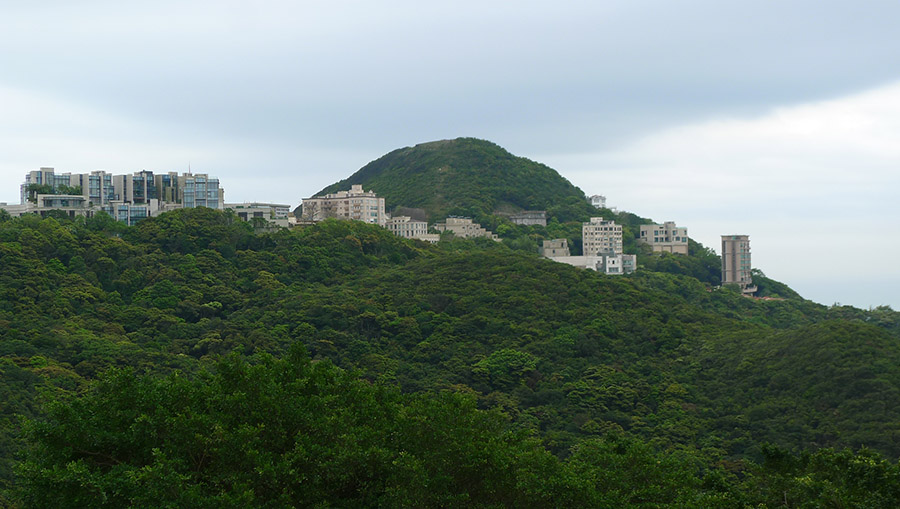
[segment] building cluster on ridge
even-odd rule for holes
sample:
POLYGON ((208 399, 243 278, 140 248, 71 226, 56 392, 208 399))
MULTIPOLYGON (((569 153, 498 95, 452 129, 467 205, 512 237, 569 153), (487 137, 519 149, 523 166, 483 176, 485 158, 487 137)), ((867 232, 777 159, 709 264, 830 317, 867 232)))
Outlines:
MULTIPOLYGON (((440 234, 428 231, 449 232, 460 238, 484 237, 499 241, 497 236, 469 218, 452 216, 433 224, 405 215, 393 217, 385 211, 385 199, 355 183, 349 190, 304 199, 299 220, 290 214, 290 205, 264 202, 224 203, 224 191, 217 178, 204 174, 170 172, 159 175, 147 170, 117 176, 102 170, 85 173, 56 173, 52 167, 28 172, 21 187, 19 205, 0 204, 10 215, 37 214, 45 216, 52 211, 60 211, 71 217, 80 216, 90 217, 102 210, 117 220, 132 225, 142 219, 180 208, 207 207, 221 210, 230 209, 242 220, 254 222, 257 227, 287 227, 299 224, 309 224, 332 218, 361 221, 381 226, 401 237, 435 243, 440 240, 440 234)), ((540 253, 548 259, 613 275, 630 273, 636 269, 636 255, 624 253, 622 226, 602 217, 593 217, 582 225, 582 256, 571 256, 567 239, 544 240, 540 253)), ((749 237, 745 235, 722 235, 722 284, 737 284, 745 295, 755 293, 757 289, 752 283, 749 237)), ((641 225, 637 242, 649 245, 652 251, 688 255, 688 236, 687 229, 668 221, 662 224, 641 225)), ((522 211, 504 214, 513 224, 547 226, 546 211, 522 211)), ((594 195, 586 198, 596 209, 607 209, 605 195, 594 195)))
MULTIPOLYGON (((567 239, 544 240, 540 249, 541 254, 548 259, 613 275, 633 272, 636 268, 636 255, 622 254, 623 244, 622 227, 611 220, 607 220, 601 217, 592 217, 589 222, 582 223, 582 256, 571 256, 567 239)), ((752 282, 751 263, 749 237, 745 235, 722 235, 722 284, 737 284, 744 295, 753 295, 758 289, 752 282)), ((685 255, 689 253, 689 239, 687 228, 678 227, 672 220, 660 224, 641 225, 637 242, 649 245, 653 252, 663 252, 685 255)), ((597 209, 606 209, 606 196, 594 195, 586 199, 597 209)))
POLYGON ((206 207, 220 210, 231 209, 243 220, 252 221, 258 218, 265 220, 267 225, 290 226, 290 205, 263 202, 224 203, 224 191, 218 179, 205 173, 178 172, 156 173, 144 170, 128 174, 115 174, 102 170, 97 170, 86 173, 58 173, 52 168, 45 167, 27 173, 20 187, 20 205, 0 204, 0 208, 15 217, 27 214, 49 215, 52 211, 61 212, 71 217, 91 217, 98 212, 105 212, 120 222, 133 225, 142 219, 180 208, 206 207))

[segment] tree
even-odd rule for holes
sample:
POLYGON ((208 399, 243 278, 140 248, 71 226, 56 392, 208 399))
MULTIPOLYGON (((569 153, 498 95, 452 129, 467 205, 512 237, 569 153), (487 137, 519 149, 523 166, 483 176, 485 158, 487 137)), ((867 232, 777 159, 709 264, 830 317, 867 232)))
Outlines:
POLYGON ((244 505, 263 507, 308 506, 400 506, 495 505, 524 506, 542 498, 550 502, 543 481, 558 474, 558 462, 536 441, 509 431, 501 415, 477 410, 473 398, 451 393, 403 397, 393 388, 369 384, 325 362, 312 363, 297 346, 286 360, 261 355, 248 362, 233 354, 218 364, 215 373, 204 372, 196 379, 176 373, 164 378, 135 375, 131 369, 107 371, 87 394, 71 402, 56 401, 48 409, 47 417, 29 422, 25 434, 31 445, 18 471, 17 496, 27 507, 89 506, 94 507, 216 507, 244 505))

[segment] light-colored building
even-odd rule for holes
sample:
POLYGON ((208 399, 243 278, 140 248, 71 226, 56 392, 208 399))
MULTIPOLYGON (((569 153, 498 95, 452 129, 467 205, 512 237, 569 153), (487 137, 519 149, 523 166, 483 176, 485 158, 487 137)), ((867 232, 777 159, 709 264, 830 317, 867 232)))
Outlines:
POLYGON ((289 227, 290 205, 283 204, 256 202, 245 202, 243 203, 235 203, 225 204, 225 208, 231 210, 241 219, 245 221, 252 221, 256 218, 262 219, 271 224, 282 227, 289 227))
POLYGON ((111 201, 99 208, 120 222, 132 225, 145 218, 155 216, 160 213, 159 200, 152 198, 149 202, 137 204, 118 200, 111 201))
POLYGON ((201 206, 219 209, 224 209, 224 190, 220 187, 218 178, 203 174, 169 172, 164 174, 155 174, 151 171, 143 170, 130 174, 114 175, 101 169, 88 173, 65 173, 57 174, 53 168, 42 168, 26 173, 25 181, 21 186, 21 203, 35 200, 35 196, 43 191, 78 188, 89 206, 102 206, 114 201, 135 204, 148 204, 153 200, 169 204, 177 204, 187 208, 201 206))
POLYGON ((553 261, 587 269, 593 270, 610 275, 619 275, 631 273, 636 269, 636 255, 626 255, 618 254, 616 255, 570 256, 562 256, 548 257, 553 261))
POLYGON ((384 198, 379 197, 372 191, 364 191, 361 185, 352 185, 350 190, 310 198, 302 200, 302 207, 301 220, 317 222, 330 218, 357 220, 382 226, 386 223, 385 203, 384 198))
POLYGON ((667 252, 688 255, 688 235, 687 228, 679 228, 673 221, 668 221, 662 224, 641 225, 638 241, 644 243, 649 244, 654 252, 667 252))
POLYGON ((103 170, 98 170, 87 173, 56 173, 53 168, 45 167, 26 173, 25 182, 20 186, 20 206, 3 206, 12 216, 33 213, 45 215, 51 210, 62 210, 71 216, 80 215, 89 217, 98 211, 105 211, 118 220, 132 225, 141 219, 174 209, 204 206, 222 210, 224 202, 224 190, 220 187, 218 179, 205 174, 177 173, 156 174, 146 170, 124 175, 114 175, 103 170))
POLYGON ((722 251, 721 255, 722 265, 722 284, 738 284, 744 294, 756 293, 757 287, 752 285, 751 258, 749 236, 745 235, 722 235, 722 251))
POLYGON ((593 217, 589 222, 583 223, 583 254, 589 256, 611 254, 621 254, 623 250, 623 237, 622 226, 618 225, 612 220, 606 220, 601 217, 593 217))
POLYGON ((613 255, 601 255, 596 270, 605 274, 614 275, 627 274, 635 271, 637 263, 636 255, 617 254, 613 255))
POLYGON ((597 270, 598 265, 602 263, 600 256, 573 256, 556 256, 549 259, 555 262, 562 263, 581 268, 593 270, 597 270))
POLYGON ((533 225, 546 226, 547 220, 546 211, 523 211, 518 213, 512 214, 509 216, 511 223, 522 225, 533 225))
POLYGON ((224 191, 220 188, 218 179, 214 177, 210 177, 206 174, 186 174, 178 177, 178 182, 182 187, 180 191, 183 198, 182 204, 186 208, 201 207, 205 207, 224 210, 224 191))
POLYGON ((435 229, 441 232, 450 231, 457 237, 465 238, 486 237, 496 240, 500 240, 497 235, 484 229, 480 224, 474 223, 471 218, 456 217, 450 216, 443 222, 438 222, 433 225, 435 229))
POLYGON ((398 216, 390 218, 386 221, 385 228, 400 237, 412 239, 416 239, 432 243, 437 243, 440 239, 440 234, 428 234, 428 222, 415 220, 408 216, 398 216))
POLYGON ((588 201, 596 208, 600 209, 601 208, 606 208, 606 197, 602 195, 593 195, 588 197, 588 201))
POLYGON ((540 254, 545 257, 550 258, 563 257, 567 257, 571 256, 567 241, 567 239, 553 239, 551 240, 544 240, 540 249, 540 254))

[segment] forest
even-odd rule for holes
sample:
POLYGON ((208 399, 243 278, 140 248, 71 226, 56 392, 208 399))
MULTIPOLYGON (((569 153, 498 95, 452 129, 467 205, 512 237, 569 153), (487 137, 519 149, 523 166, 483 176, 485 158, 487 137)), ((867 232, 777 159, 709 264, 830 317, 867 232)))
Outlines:
POLYGON ((333 219, 308 227, 258 233, 231 213, 187 208, 125 226, 102 214, 92 218, 0 217, 0 387, 0 490, 4 504, 16 507, 88 506, 105 507, 357 506, 600 507, 894 507, 900 499, 900 314, 886 307, 867 310, 814 304, 758 272, 759 283, 784 300, 755 300, 714 284, 715 253, 695 243, 686 258, 641 252, 638 272, 615 278, 545 260, 519 244, 543 227, 514 227, 502 242, 457 239, 430 245, 399 238, 376 226, 333 219))

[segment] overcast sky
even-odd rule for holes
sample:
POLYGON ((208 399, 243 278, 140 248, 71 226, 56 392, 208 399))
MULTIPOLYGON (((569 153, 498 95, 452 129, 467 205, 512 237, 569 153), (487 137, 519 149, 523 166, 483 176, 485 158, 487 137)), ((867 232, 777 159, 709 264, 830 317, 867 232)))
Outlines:
POLYGON ((263 200, 294 204, 391 150, 431 140, 471 136, 492 140, 516 154, 548 164, 589 194, 606 194, 609 204, 659 221, 674 220, 700 242, 718 251, 721 234, 749 234, 754 266, 818 302, 900 308, 900 235, 889 234, 900 220, 900 38, 896 28, 900 7, 897 1, 525 1, 271 1, 1 2, 0 28, 0 201, 16 202, 24 173, 45 165, 73 173, 101 169, 122 173, 140 170, 208 172, 221 178, 227 201, 263 200))

